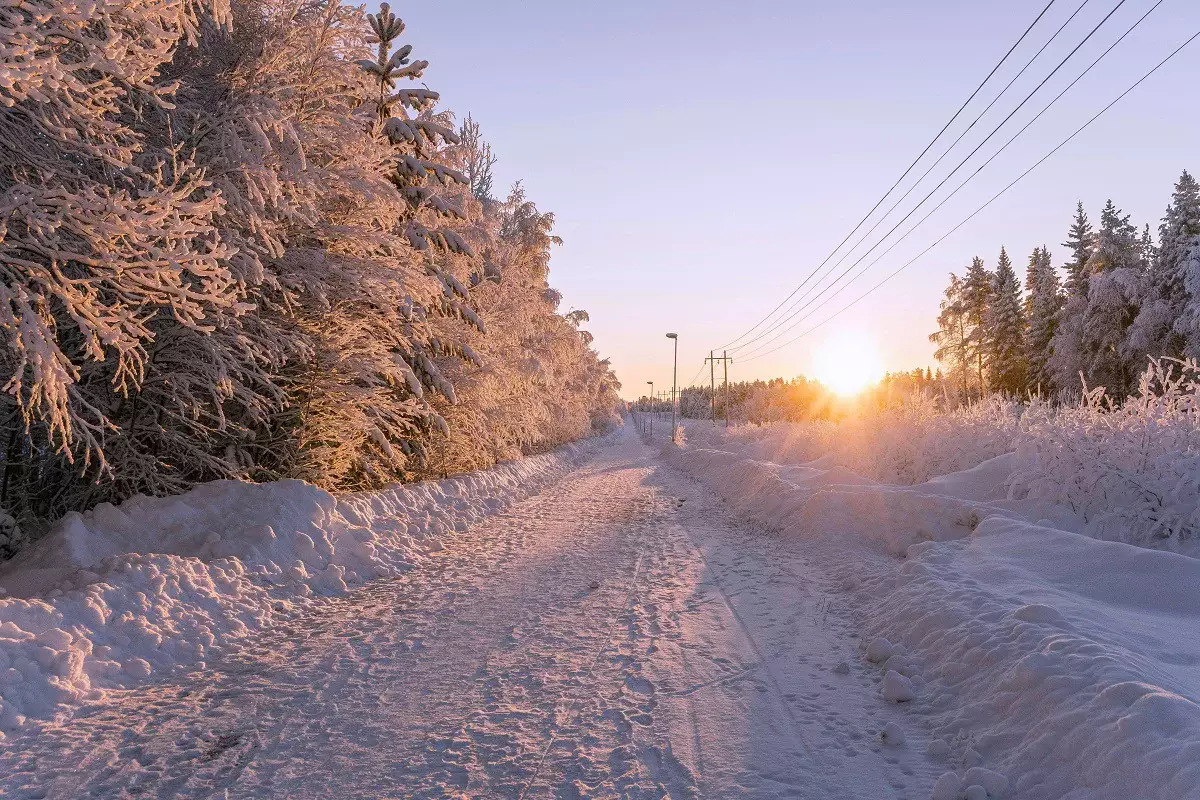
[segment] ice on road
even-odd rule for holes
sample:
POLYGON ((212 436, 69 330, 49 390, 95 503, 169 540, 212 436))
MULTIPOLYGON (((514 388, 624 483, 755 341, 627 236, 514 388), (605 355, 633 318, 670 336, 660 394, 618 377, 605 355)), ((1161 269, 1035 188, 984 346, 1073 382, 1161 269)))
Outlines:
POLYGON ((415 797, 665 797, 853 798, 926 797, 940 771, 924 757, 919 727, 879 696, 877 671, 862 661, 854 622, 803 543, 737 523, 710 492, 664 464, 631 433, 549 489, 446 541, 445 550, 399 579, 374 582, 269 632, 255 648, 200 671, 123 692, 10 738, 0 752, 3 789, 11 797, 415 797), (879 735, 888 722, 895 723, 890 744, 879 735), (907 743, 894 742, 896 730, 907 730, 907 743))

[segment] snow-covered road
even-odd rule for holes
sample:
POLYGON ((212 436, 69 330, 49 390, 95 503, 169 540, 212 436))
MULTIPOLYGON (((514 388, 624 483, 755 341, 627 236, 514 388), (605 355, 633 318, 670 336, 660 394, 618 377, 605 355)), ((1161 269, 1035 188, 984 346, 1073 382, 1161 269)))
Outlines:
POLYGON ((735 522, 712 493, 655 458, 654 453, 630 432, 551 488, 446 541, 445 550, 397 580, 376 581, 273 630, 247 653, 183 677, 115 693, 59 722, 29 727, 0 747, 0 794, 15 797, 798 797, 927 797, 939 769, 925 757, 919 729, 903 719, 912 712, 879 699, 878 672, 861 661, 855 622, 802 540, 786 540, 735 522), (890 720, 908 731, 907 744, 886 743, 879 733, 890 720))

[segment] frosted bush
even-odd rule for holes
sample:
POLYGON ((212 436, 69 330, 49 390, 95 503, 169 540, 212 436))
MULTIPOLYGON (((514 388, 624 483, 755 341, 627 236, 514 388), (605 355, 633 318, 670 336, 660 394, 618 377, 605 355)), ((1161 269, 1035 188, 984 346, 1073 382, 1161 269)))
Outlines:
POLYGON ((825 420, 769 426, 765 428, 739 427, 731 435, 746 440, 757 440, 761 456, 780 463, 799 464, 829 455, 834 463, 865 477, 882 482, 909 485, 923 482, 937 476, 967 469, 1012 450, 1021 412, 1020 403, 996 397, 948 412, 939 409, 931 398, 916 395, 899 404, 864 412, 835 422, 825 420))
POLYGON ((1016 468, 1008 483, 1014 496, 1043 500, 1071 507, 1093 536, 1139 544, 1155 543, 1172 547, 1200 535, 1200 369, 1195 361, 1154 360, 1142 376, 1137 393, 1119 407, 1107 398, 1102 387, 1088 392, 1077 406, 1056 409, 1043 402, 1034 402, 1022 418, 1016 442, 1016 468))

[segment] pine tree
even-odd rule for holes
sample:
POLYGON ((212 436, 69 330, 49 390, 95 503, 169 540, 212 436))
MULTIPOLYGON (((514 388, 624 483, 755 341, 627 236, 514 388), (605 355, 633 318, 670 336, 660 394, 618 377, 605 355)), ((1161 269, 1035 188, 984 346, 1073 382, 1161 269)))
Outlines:
POLYGON ((975 365, 977 376, 977 385, 981 396, 986 389, 987 383, 985 379, 986 321, 992 297, 993 275, 987 271, 981 258, 974 257, 963 280, 962 295, 963 306, 970 331, 968 335, 971 358, 975 365))
POLYGON ((1024 335, 1025 327, 1020 285, 1006 250, 1002 247, 993 278, 990 303, 984 321, 985 329, 984 350, 991 390, 1010 395, 1017 395, 1024 389, 1026 372, 1024 335))
POLYGON ((1049 251, 1044 246, 1035 251, 1031 259, 1032 274, 1027 296, 1028 324, 1026 336, 1027 390, 1042 396, 1053 396, 1056 391, 1053 372, 1050 367, 1053 352, 1052 345, 1056 331, 1060 312, 1064 304, 1065 299, 1061 290, 1057 271, 1053 265, 1049 251))

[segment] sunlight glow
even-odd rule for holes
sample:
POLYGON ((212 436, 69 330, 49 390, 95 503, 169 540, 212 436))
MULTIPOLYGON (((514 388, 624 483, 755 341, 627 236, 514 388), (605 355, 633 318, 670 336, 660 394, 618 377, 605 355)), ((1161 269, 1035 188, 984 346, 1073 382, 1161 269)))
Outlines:
POLYGON ((814 355, 814 377, 836 394, 847 397, 859 394, 881 378, 884 373, 875 343, 864 335, 851 333, 839 333, 824 342, 814 355))

